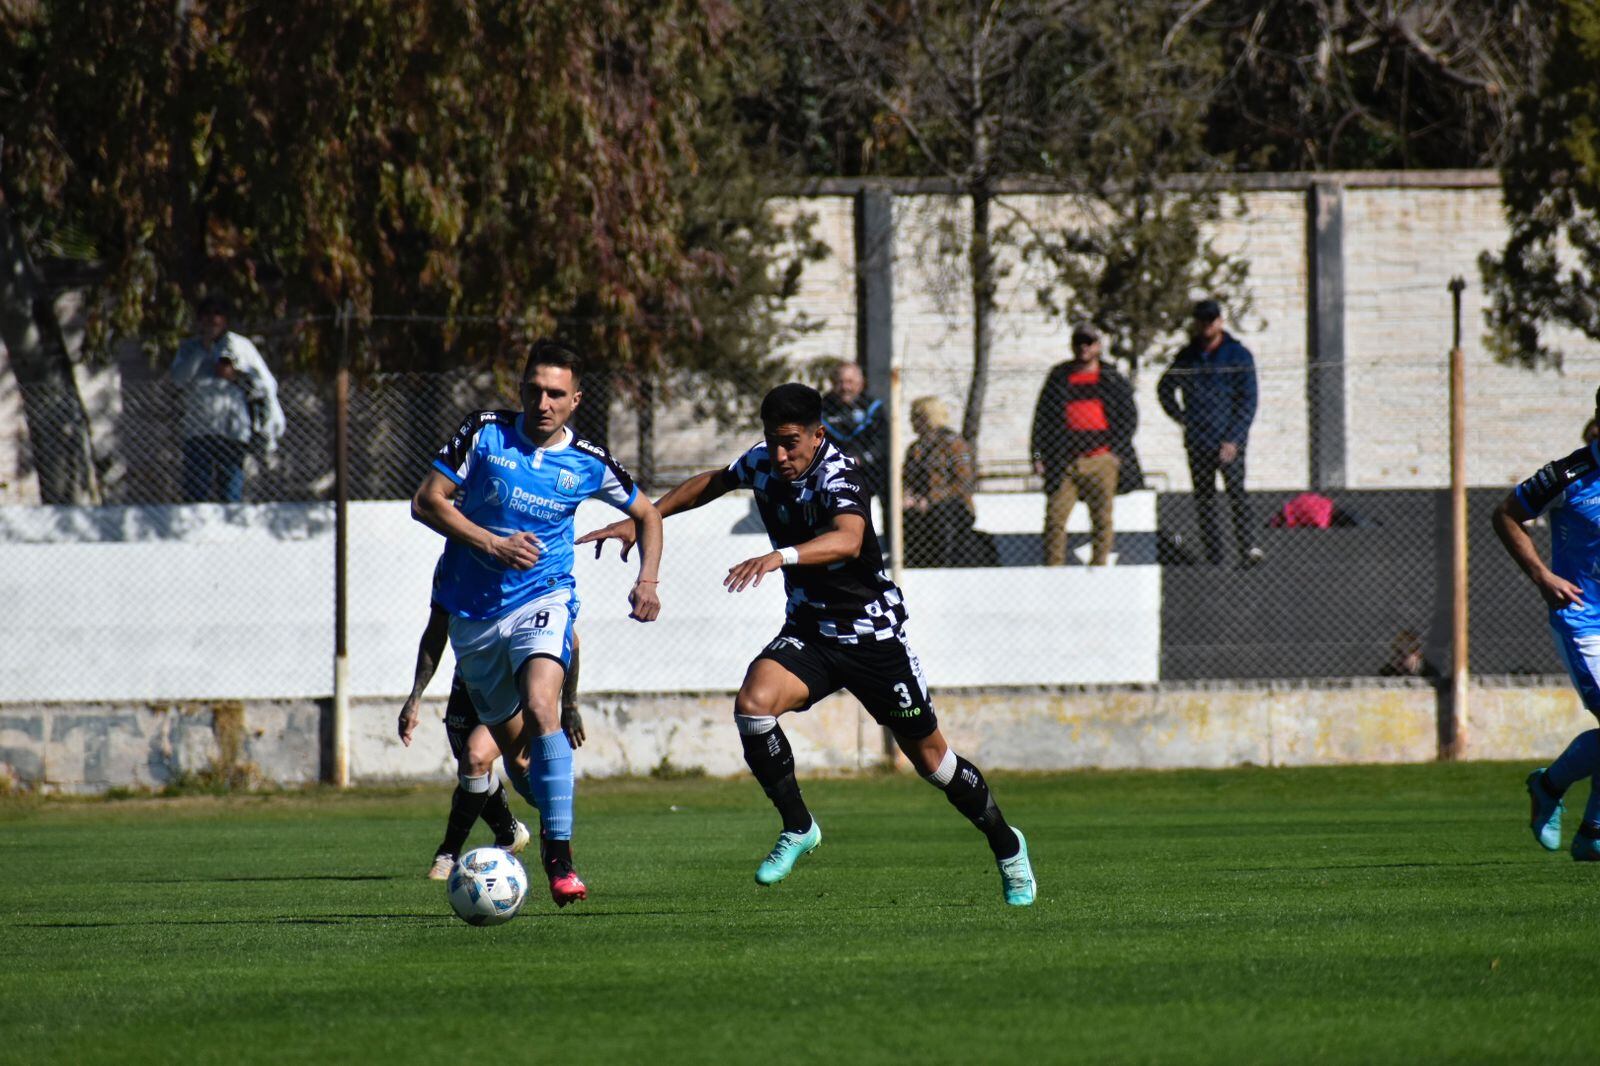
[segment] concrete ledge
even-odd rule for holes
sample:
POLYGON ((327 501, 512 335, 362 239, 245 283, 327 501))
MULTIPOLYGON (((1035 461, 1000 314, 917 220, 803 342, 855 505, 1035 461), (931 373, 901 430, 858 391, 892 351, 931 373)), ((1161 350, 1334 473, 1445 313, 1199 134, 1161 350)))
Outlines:
MULTIPOLYGON (((1247 764, 1281 766, 1430 761, 1436 756, 1436 691, 1423 683, 1299 683, 1290 685, 1087 688, 939 692, 935 698, 945 733, 957 748, 985 768, 1044 771, 1090 768, 1213 768, 1247 764)), ((325 706, 315 701, 258 701, 186 704, 152 703, 0 705, 0 782, 60 792, 99 792, 114 787, 159 787, 187 776, 224 776, 263 784, 296 785, 318 781, 323 764, 325 706)), ((583 700, 588 742, 576 757, 579 772, 590 777, 646 774, 658 768, 726 776, 745 772, 731 723, 731 693, 657 696, 591 695, 583 700)), ((1510 686, 1501 681, 1472 689, 1467 754, 1474 759, 1548 759, 1595 722, 1565 685, 1510 686)), ((368 700, 352 706, 351 771, 355 782, 450 780, 453 769, 442 727, 443 701, 428 701, 416 741, 406 749, 394 735, 398 701, 368 700)), ((839 694, 786 723, 801 772, 852 772, 882 762, 882 733, 852 698, 839 694)))

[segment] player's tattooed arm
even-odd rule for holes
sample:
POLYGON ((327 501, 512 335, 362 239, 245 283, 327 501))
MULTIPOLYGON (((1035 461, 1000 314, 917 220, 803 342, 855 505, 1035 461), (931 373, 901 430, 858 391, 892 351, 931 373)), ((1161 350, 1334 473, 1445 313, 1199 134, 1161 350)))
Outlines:
POLYGON ((427 474, 412 501, 412 515, 414 519, 449 538, 484 553, 508 568, 522 570, 531 569, 539 559, 541 546, 537 538, 526 532, 516 532, 509 536, 500 536, 472 522, 454 506, 453 499, 457 487, 451 479, 434 469, 427 474))
POLYGON ((631 520, 635 523, 640 551, 639 576, 629 596, 631 618, 643 622, 653 621, 659 614, 660 606, 658 594, 659 580, 659 566, 662 548, 662 519, 656 508, 644 494, 638 492, 627 509, 631 520))
MULTIPOLYGON (((721 468, 700 473, 672 489, 655 502, 656 511, 662 519, 676 513, 693 509, 722 496, 728 491, 721 468)), ((621 560, 626 561, 637 539, 638 533, 635 521, 629 517, 577 537, 575 544, 595 544, 595 558, 600 559, 605 543, 610 540, 617 540, 621 545, 621 560)))
POLYGON ((435 604, 431 609, 428 622, 419 641, 415 665, 413 686, 400 711, 398 723, 398 735, 404 745, 409 746, 420 717, 419 706, 423 692, 435 673, 448 635, 448 614, 435 604))
POLYGON ((1533 583, 1550 609, 1559 610, 1571 605, 1582 606, 1581 591, 1578 586, 1554 573, 1546 566, 1524 524, 1533 518, 1513 491, 1495 509, 1492 520, 1495 532, 1507 552, 1533 583))
POLYGON ((581 660, 581 640, 576 631, 573 636, 573 646, 571 656, 562 687, 560 724, 574 750, 580 748, 587 739, 578 702, 579 676, 581 660))
POLYGON ((744 561, 731 568, 723 583, 731 593, 760 584, 761 577, 786 565, 826 565, 859 556, 866 526, 864 517, 847 513, 834 516, 831 529, 810 540, 786 550, 794 551, 798 557, 793 564, 787 563, 780 549, 744 561))

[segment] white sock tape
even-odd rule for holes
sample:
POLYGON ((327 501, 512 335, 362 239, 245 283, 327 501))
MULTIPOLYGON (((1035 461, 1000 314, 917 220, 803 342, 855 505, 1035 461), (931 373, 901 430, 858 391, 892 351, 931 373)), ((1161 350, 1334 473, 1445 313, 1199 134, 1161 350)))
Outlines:
POLYGON ((486 773, 481 775, 474 775, 459 774, 459 780, 462 788, 469 793, 489 793, 491 789, 491 775, 486 773))
POLYGON ((953 749, 948 747, 937 769, 930 775, 926 775, 926 780, 943 789, 953 780, 957 766, 957 756, 953 749))
POLYGON ((734 718, 739 734, 749 736, 759 736, 770 732, 777 727, 777 718, 773 716, 751 716, 739 714, 735 714, 734 718))

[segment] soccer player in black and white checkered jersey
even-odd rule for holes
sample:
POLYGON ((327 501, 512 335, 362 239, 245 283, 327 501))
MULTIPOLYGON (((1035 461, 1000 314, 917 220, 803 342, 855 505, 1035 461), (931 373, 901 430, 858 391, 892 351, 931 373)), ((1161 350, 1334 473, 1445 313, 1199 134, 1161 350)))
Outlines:
MULTIPOLYGON (((791 382, 771 390, 761 405, 764 439, 727 468, 700 473, 667 493, 655 504, 663 517, 698 507, 736 488, 751 488, 774 550, 732 566, 723 584, 734 593, 759 583, 763 576, 782 567, 788 596, 786 625, 749 666, 735 703, 735 718, 746 761, 784 821, 777 843, 755 873, 759 884, 773 884, 788 875, 797 860, 821 843, 821 831, 806 805, 795 777, 793 753, 778 719, 787 712, 804 710, 842 687, 856 696, 877 721, 889 728, 914 767, 986 836, 1000 870, 1004 896, 1011 905, 1031 905, 1036 889, 1024 838, 1004 818, 980 770, 951 750, 939 729, 920 664, 908 644, 903 625, 907 615, 901 590, 888 578, 855 462, 827 441, 821 423, 821 395, 808 386, 791 382)), ((625 558, 635 532, 631 522, 618 522, 580 537, 576 543, 595 543, 597 556, 607 539, 620 540, 625 558)))

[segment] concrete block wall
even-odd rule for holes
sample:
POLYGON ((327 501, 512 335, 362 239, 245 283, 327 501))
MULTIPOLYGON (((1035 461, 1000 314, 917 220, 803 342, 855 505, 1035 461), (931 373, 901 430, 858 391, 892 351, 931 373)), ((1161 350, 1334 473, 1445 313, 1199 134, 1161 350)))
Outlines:
MULTIPOLYGON (((939 691, 935 698, 943 729, 960 750, 985 768, 1030 771, 1086 769, 1317 765, 1432 761, 1436 754, 1436 693, 1423 684, 1377 682, 1360 685, 1220 686, 1084 690, 939 691)), ((98 792, 112 787, 157 788, 181 776, 238 772, 259 784, 298 785, 317 780, 325 761, 320 739, 326 704, 309 701, 255 701, 223 704, 122 703, 0 706, 0 784, 63 792, 98 792)), ((577 755, 578 772, 589 777, 644 775, 661 766, 731 777, 745 772, 731 721, 732 699, 726 692, 661 696, 588 695, 582 700, 588 741, 577 755)), ((1467 756, 1476 759, 1547 760, 1593 723, 1569 688, 1479 685, 1471 693, 1467 756)), ((353 700, 350 766, 354 782, 451 781, 453 769, 442 726, 443 700, 426 700, 417 738, 405 748, 394 735, 399 700, 353 700)), ((842 694, 831 697, 786 725, 801 773, 853 772, 881 763, 882 733, 853 699, 842 694)))

